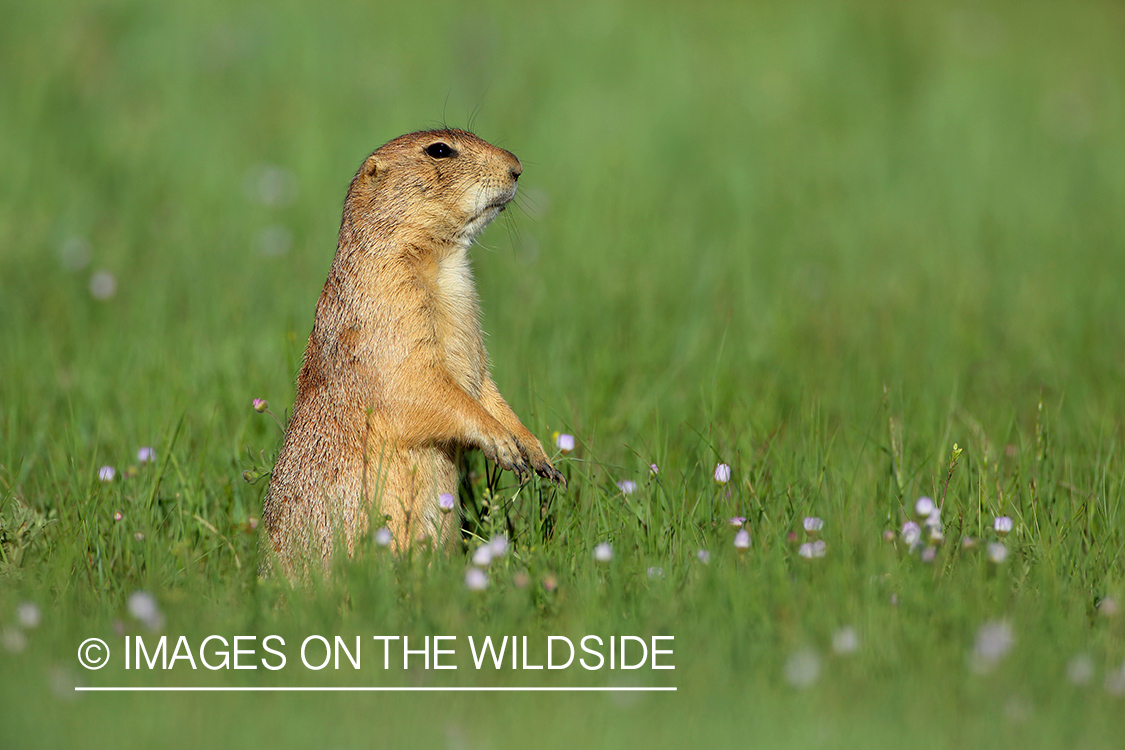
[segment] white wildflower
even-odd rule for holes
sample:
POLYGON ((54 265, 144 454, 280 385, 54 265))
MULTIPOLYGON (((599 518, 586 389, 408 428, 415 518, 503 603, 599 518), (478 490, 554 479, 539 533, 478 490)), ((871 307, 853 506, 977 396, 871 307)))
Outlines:
POLYGON ((854 627, 848 626, 839 629, 833 633, 832 640, 832 648, 835 653, 842 655, 853 653, 858 650, 859 644, 859 637, 857 632, 854 627))
POLYGON ((821 558, 826 555, 826 543, 822 540, 817 540, 813 542, 801 544, 798 550, 798 554, 802 557, 808 559, 821 558))
POLYGON ((27 636, 23 631, 16 628, 4 628, 0 630, 0 646, 10 653, 20 653, 25 650, 27 643, 27 636))
POLYGON ((17 620, 22 627, 26 629, 34 629, 41 623, 41 612, 39 607, 33 602, 27 601, 20 603, 17 607, 17 620))
POLYGON ((1113 695, 1118 696, 1125 695, 1125 662, 1121 666, 1107 673, 1104 682, 1104 687, 1107 692, 1113 695))
POLYGON ((1006 560, 1008 556, 1008 549, 1002 542, 992 542, 988 544, 987 551, 988 560, 997 565, 1003 564, 1006 560))
POLYGON ((924 496, 919 498, 918 498, 915 504, 915 512, 918 517, 927 518, 937 509, 935 502, 930 497, 924 496))
POLYGON ((972 653, 970 664, 971 668, 980 675, 990 671, 1004 658, 1014 645, 1015 641, 1014 633, 1011 626, 1008 622, 1000 620, 986 622, 979 629, 972 653))
POLYGON ((788 659, 784 667, 784 675, 787 682, 792 686, 799 689, 805 689, 812 686, 820 676, 821 666, 820 658, 816 651, 810 648, 802 648, 793 653, 788 659))
POLYGON ((921 529, 919 525, 912 521, 908 521, 903 525, 901 533, 904 542, 912 550, 921 543, 921 529))
POLYGON ((164 616, 160 611, 155 598, 149 593, 145 591, 136 591, 129 598, 127 602, 127 609, 133 617, 144 624, 151 630, 158 630, 164 626, 164 616))
POLYGON ((107 270, 100 270, 93 274, 89 282, 89 291, 92 297, 100 301, 107 301, 115 296, 117 289, 117 282, 115 276, 107 270))
POLYGON ((1066 671, 1068 680, 1073 684, 1078 685, 1086 685, 1093 679, 1095 668, 1093 661, 1087 654, 1082 653, 1075 656, 1068 663, 1066 671))
POLYGON ((491 538, 488 545, 491 553, 492 559, 496 559, 504 556, 508 552, 509 544, 507 537, 503 534, 499 534, 491 538))
POLYGON ((480 567, 486 567, 491 563, 493 556, 492 550, 490 544, 483 544, 474 551, 471 559, 473 565, 480 567))
POLYGON ((488 586, 488 575, 482 570, 475 567, 471 567, 466 571, 465 578, 465 585, 468 590, 473 591, 484 591, 488 586))

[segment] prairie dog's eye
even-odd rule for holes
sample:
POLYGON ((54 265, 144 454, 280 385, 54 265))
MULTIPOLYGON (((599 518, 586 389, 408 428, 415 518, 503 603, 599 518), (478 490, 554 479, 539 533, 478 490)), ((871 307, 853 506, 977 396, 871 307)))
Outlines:
POLYGON ((452 157, 456 155, 456 153, 448 144, 441 142, 437 142, 425 148, 427 154, 436 159, 440 159, 452 157))

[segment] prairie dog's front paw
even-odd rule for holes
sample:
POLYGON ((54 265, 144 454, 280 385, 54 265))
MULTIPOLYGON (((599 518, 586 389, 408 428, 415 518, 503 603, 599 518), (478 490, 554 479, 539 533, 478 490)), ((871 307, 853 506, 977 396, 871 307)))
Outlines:
POLYGON ((514 436, 510 434, 497 436, 493 439, 484 441, 482 449, 486 457, 494 462, 503 469, 514 472, 521 477, 530 471, 527 463, 514 436))
POLYGON ((535 473, 566 489, 566 479, 552 464, 539 441, 532 436, 533 444, 529 446, 521 441, 521 447, 535 473))
POLYGON ((541 465, 536 465, 533 467, 538 475, 549 480, 555 484, 561 486, 564 491, 567 487, 566 478, 548 461, 541 465))

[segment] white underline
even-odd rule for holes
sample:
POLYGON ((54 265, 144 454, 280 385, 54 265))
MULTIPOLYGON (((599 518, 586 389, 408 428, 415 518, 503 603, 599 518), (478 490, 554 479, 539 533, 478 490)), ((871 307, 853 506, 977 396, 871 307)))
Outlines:
POLYGON ((107 686, 87 687, 79 686, 74 689, 79 692, 676 692, 678 687, 643 687, 635 686, 613 687, 571 687, 565 686, 555 687, 533 686, 459 687, 450 687, 410 686, 404 687, 380 686, 326 687, 282 686, 107 686))

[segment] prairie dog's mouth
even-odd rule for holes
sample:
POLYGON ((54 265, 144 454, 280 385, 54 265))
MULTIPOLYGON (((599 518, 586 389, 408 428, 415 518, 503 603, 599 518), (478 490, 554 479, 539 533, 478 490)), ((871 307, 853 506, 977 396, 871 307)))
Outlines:
POLYGON ((497 196, 487 203, 479 214, 482 215, 492 210, 503 211, 510 202, 514 199, 516 192, 514 188, 497 196))
POLYGON ((510 200, 505 198, 500 198, 487 204, 468 220, 464 230, 464 234, 469 237, 474 237, 478 234, 500 214, 506 207, 510 200))
POLYGON ((517 191, 516 185, 513 184, 511 188, 505 191, 490 202, 490 205, 496 207, 503 208, 514 199, 517 191))
POLYGON ((470 219, 469 225, 481 224, 481 228, 488 223, 504 210, 508 202, 495 202, 487 205, 479 212, 470 219))
POLYGON ((478 204, 468 223, 479 227, 476 232, 506 209, 507 205, 513 200, 516 194, 516 184, 501 190, 485 190, 477 196, 478 204))

